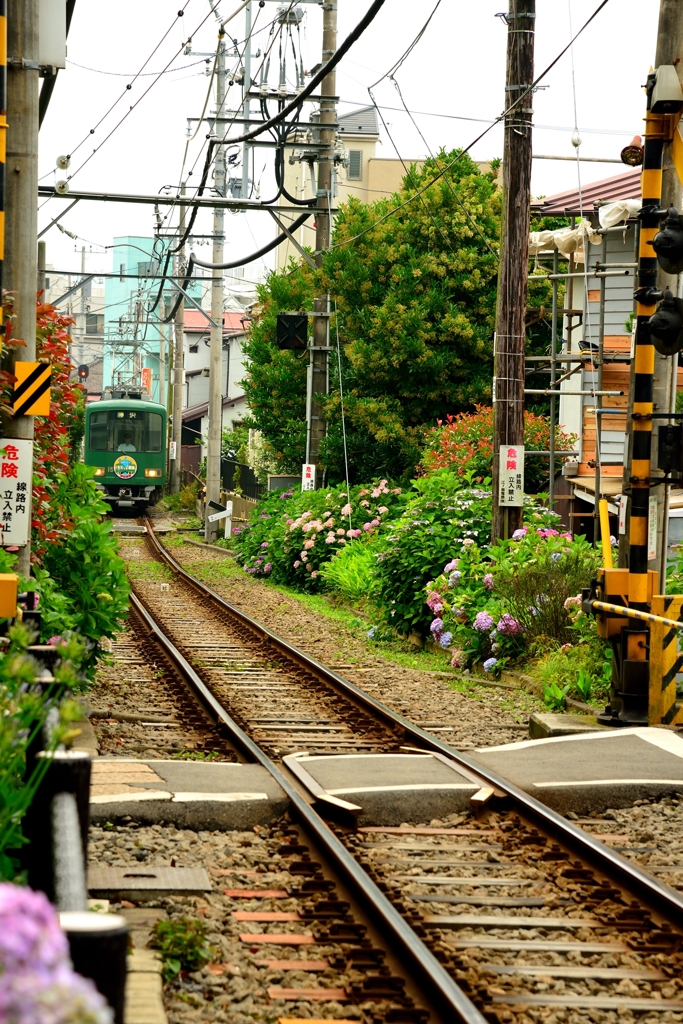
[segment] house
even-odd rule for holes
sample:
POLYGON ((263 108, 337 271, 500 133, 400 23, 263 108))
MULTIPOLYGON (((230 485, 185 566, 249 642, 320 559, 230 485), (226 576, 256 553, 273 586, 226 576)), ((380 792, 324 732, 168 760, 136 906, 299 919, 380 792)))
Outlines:
MULTIPOLYGON (((574 361, 558 365, 557 377, 568 375, 559 386, 559 425, 566 431, 578 435, 578 456, 564 465, 564 478, 556 483, 557 509, 571 528, 592 537, 596 496, 608 500, 613 535, 618 533, 618 508, 623 489, 624 466, 627 459, 628 398, 632 355, 632 318, 637 275, 638 245, 637 213, 641 203, 641 169, 628 172, 573 190, 532 203, 532 232, 534 215, 570 217, 576 234, 583 218, 586 223, 575 253, 570 251, 575 242, 567 242, 567 230, 532 235, 532 250, 537 263, 530 276, 552 269, 552 250, 556 248, 570 257, 566 281, 561 353, 574 361), (599 424, 600 450, 596 451, 599 424)), ((669 544, 683 540, 683 491, 671 490, 669 544)), ((671 360, 656 354, 655 374, 671 360)), ((683 368, 678 368, 677 392, 683 391, 683 368)), ((540 383, 531 385, 527 366, 527 386, 540 387, 540 383)))
MULTIPOLYGON (((206 439, 208 428, 210 325, 207 315, 196 309, 186 307, 184 319, 184 338, 185 382, 183 400, 183 430, 182 435, 183 465, 195 471, 200 459, 205 453, 203 444, 199 448, 195 442, 199 439, 206 439)), ((221 385, 223 411, 222 418, 222 429, 231 429, 241 424, 247 411, 246 399, 241 387, 245 366, 242 344, 245 336, 246 316, 244 312, 226 311, 223 315, 223 339, 221 385)))

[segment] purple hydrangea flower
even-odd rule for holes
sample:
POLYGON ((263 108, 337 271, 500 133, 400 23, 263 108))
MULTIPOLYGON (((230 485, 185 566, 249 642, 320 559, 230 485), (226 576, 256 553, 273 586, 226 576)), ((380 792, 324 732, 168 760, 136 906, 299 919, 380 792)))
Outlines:
POLYGON ((442 648, 447 649, 450 645, 452 641, 453 637, 452 632, 443 632, 438 638, 438 642, 442 648))
POLYGON ((458 567, 459 561, 456 557, 446 565, 443 570, 444 574, 449 574, 458 567))
POLYGON ((522 626, 513 616, 506 612, 500 619, 497 624, 497 629, 498 633, 508 636, 515 636, 520 634, 523 630, 522 626))
POLYGON ((494 626, 494 619, 486 612, 479 612, 476 616, 473 623, 473 628, 480 632, 488 632, 494 626))
POLYGON ((494 577, 490 572, 484 575, 482 581, 483 585, 486 589, 490 591, 494 589, 494 577))
POLYGON ((517 541, 521 541, 527 534, 527 528, 521 528, 514 531, 512 535, 512 540, 517 541))
POLYGON ((486 672, 490 672, 494 669, 498 662, 497 658, 493 657, 488 659, 483 663, 483 667, 486 672))
POLYGON ((261 548, 264 549, 268 548, 268 543, 269 542, 265 541, 260 544, 261 548))
POLYGON ((430 631, 437 637, 444 631, 444 627, 442 619, 436 617, 432 622, 430 626, 430 631))
POLYGON ((271 563, 266 563, 263 567, 263 573, 267 573, 271 571, 273 567, 271 563))

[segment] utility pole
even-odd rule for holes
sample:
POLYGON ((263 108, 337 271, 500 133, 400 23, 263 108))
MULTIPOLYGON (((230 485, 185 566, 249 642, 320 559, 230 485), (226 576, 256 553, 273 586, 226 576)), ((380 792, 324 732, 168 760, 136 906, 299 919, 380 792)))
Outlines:
MULTIPOLYGON (((315 395, 327 395, 329 388, 329 360, 330 296, 326 294, 313 299, 313 346, 310 352, 309 388, 306 463, 317 465, 317 487, 322 485, 320 466, 320 446, 326 435, 326 426, 323 407, 315 395)), ((320 140, 323 145, 319 155, 316 224, 316 262, 319 268, 322 264, 323 252, 329 247, 331 235, 331 208, 337 126, 336 111, 336 72, 332 71, 321 81, 320 124, 320 140)), ((332 0, 323 4, 323 29, 322 60, 323 66, 330 61, 337 49, 337 3, 332 0)))
MULTIPOLYGON (((84 352, 87 329, 87 320, 85 286, 80 287, 80 321, 79 356, 76 361, 80 364, 84 362, 84 352)), ((81 247, 81 278, 85 276, 86 265, 85 246, 81 247)))
MULTIPOLYGON (((182 414, 184 377, 184 300, 182 296, 174 317, 173 389, 172 404, 172 438, 175 443, 176 458, 170 462, 170 480, 172 493, 178 493, 180 489, 181 477, 182 414)), ((184 245, 173 258, 173 272, 177 280, 180 278, 184 262, 184 245)), ((186 207, 183 203, 179 208, 179 239, 183 238, 185 231, 186 207)), ((185 185, 181 185, 181 197, 185 196, 185 185)))
MULTIPOLYGON (((223 271, 212 270, 211 302, 210 357, 207 460, 205 540, 210 543, 217 535, 218 525, 208 522, 209 502, 218 503, 220 498, 221 466, 222 398, 223 295, 223 271)), ((225 149, 222 143, 225 133, 225 123, 223 113, 226 86, 224 30, 221 26, 219 33, 219 46, 216 63, 216 119, 215 126, 216 142, 214 168, 214 190, 219 197, 225 197, 226 166, 225 149)), ((214 207, 212 262, 219 265, 224 259, 224 209, 214 207)))
MULTIPOLYGON (((15 361, 35 361, 36 340, 37 225, 39 94, 38 0, 7 0, 7 60, 8 128, 5 191, 5 258, 3 272, 3 287, 15 293, 15 311, 14 337, 23 340, 25 346, 16 353, 15 361)), ((6 423, 5 436, 24 439, 33 439, 33 416, 21 416, 6 423)), ((30 573, 30 533, 29 542, 19 549, 17 571, 27 577, 30 573)))
MULTIPOLYGON (((249 120, 250 116, 250 104, 249 94, 251 87, 251 41, 252 19, 252 5, 251 0, 246 4, 245 17, 245 36, 246 42, 244 56, 244 72, 243 101, 242 117, 245 119, 244 132, 248 132, 250 128, 249 120)), ((249 194, 249 171, 251 147, 246 141, 243 145, 242 170, 242 184, 241 197, 247 199, 249 194)))
MULTIPOLYGON (((683 80, 683 11, 680 0, 660 0, 655 68, 665 65, 675 65, 679 80, 683 80)), ((655 363, 653 399, 655 412, 675 411, 676 379, 678 358, 665 356, 655 352, 655 363)), ((657 530, 656 559, 649 562, 649 568, 661 573, 659 593, 665 593, 665 574, 668 550, 669 485, 662 485, 654 489, 657 501, 657 530)), ((683 212, 683 191, 671 154, 671 142, 665 142, 663 156, 662 195, 662 208, 676 207, 679 213, 683 212)), ((675 295, 679 294, 679 284, 677 278, 667 274, 659 268, 657 278, 657 288, 663 290, 669 288, 675 295)), ((658 433, 655 429, 652 433, 652 465, 656 467, 658 456, 658 433)))
POLYGON ((510 8, 506 18, 508 28, 505 111, 519 101, 505 117, 504 128, 502 215, 493 384, 494 430, 492 539, 509 537, 522 523, 523 509, 521 505, 501 504, 499 462, 500 448, 524 445, 524 381, 525 317, 527 292, 532 140, 532 94, 528 90, 533 81, 535 20, 535 0, 510 0, 510 8))

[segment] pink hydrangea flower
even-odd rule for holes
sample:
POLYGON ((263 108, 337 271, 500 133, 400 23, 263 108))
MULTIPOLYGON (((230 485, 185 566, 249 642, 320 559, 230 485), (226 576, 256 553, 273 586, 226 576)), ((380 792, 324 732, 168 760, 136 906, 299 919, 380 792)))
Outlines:
POLYGON ((447 563, 443 570, 444 574, 448 574, 457 568, 460 560, 456 558, 447 563))
POLYGON ((388 508, 385 506, 379 506, 378 511, 380 515, 386 514, 388 512, 388 508))
POLYGON ((293 562, 293 566, 294 568, 298 568, 301 564, 301 561, 298 559, 293 562))
POLYGON ((512 535, 512 541, 520 541, 526 537, 527 533, 527 528, 523 527, 514 531, 512 535))
POLYGON ((345 532, 344 528, 340 528, 342 527, 338 528, 336 532, 337 534, 337 536, 344 536, 345 532))
POLYGON ((346 503, 341 510, 341 515, 346 516, 350 515, 352 511, 352 507, 351 503, 346 503))
POLYGON ((488 573, 483 576, 482 582, 484 586, 488 590, 494 590, 494 576, 490 573, 488 573))
POLYGON ((369 522, 367 522, 363 524, 363 530, 367 532, 369 532, 372 528, 372 524, 369 522))
POLYGON ((361 507, 369 508, 370 506, 370 502, 366 500, 364 500, 360 502, 361 507))
POLYGON ((325 539, 325 543, 327 544, 331 544, 335 542, 336 538, 334 533, 329 533, 325 539))
POLYGON ((378 519, 374 519, 370 522, 373 526, 377 526, 380 525, 380 520, 378 519))
POLYGON ((315 539, 309 539, 311 540, 307 540, 304 544, 304 548, 305 550, 309 550, 313 548, 315 543, 315 539))

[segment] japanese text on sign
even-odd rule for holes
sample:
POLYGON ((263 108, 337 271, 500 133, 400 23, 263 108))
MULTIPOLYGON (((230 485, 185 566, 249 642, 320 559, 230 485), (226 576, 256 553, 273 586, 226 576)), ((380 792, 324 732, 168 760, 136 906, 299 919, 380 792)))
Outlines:
POLYGON ((30 523, 30 507, 32 472, 33 441, 24 439, 9 438, 0 440, 0 543, 4 546, 24 545, 28 543, 30 523))
POLYGON ((499 505, 522 507, 524 496, 524 446, 508 446, 501 445, 499 452, 499 481, 498 485, 499 505))
POLYGON ((302 482, 301 487, 302 491, 312 491, 316 489, 316 468, 315 464, 304 464, 302 467, 302 482))

